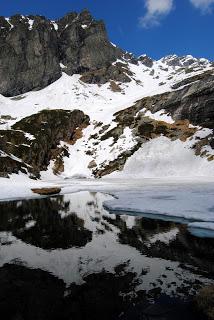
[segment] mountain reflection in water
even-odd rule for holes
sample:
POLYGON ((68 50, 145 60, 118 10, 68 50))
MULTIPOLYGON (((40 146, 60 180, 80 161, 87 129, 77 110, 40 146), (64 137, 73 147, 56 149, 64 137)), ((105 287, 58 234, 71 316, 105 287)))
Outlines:
POLYGON ((121 319, 130 312, 132 319, 133 315, 130 307, 139 303, 146 309, 148 301, 160 299, 163 294, 171 297, 188 298, 195 295, 199 288, 214 281, 214 239, 199 238, 189 233, 186 226, 175 222, 156 220, 138 216, 120 215, 110 213, 103 208, 103 202, 113 198, 109 195, 89 192, 80 192, 74 194, 55 197, 20 201, 4 202, 0 203, 0 312, 7 312, 7 319, 101 319, 121 319), (36 316, 39 311, 41 316, 36 316))

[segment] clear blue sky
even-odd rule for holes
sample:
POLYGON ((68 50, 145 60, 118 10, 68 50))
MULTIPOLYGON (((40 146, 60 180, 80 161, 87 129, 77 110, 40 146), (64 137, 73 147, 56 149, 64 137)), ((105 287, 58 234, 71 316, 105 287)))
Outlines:
POLYGON ((55 19, 62 16, 66 13, 72 11, 80 11, 85 8, 89 9, 95 18, 104 20, 106 24, 110 40, 122 48, 137 55, 145 53, 156 59, 168 54, 176 53, 178 55, 191 54, 197 57, 205 57, 214 60, 214 9, 212 12, 212 7, 214 7, 214 0, 58 0, 6 0, 0 2, 0 11, 2 16, 9 16, 17 13, 26 14, 38 14, 47 16, 48 18, 55 19))

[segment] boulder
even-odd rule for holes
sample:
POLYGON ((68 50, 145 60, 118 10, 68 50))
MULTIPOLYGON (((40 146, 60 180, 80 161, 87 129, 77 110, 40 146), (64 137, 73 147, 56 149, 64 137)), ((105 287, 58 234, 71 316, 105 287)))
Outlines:
POLYGON ((41 188, 31 189, 33 193, 40 194, 38 195, 43 195, 45 196, 59 194, 61 192, 61 188, 57 187, 53 187, 49 188, 41 188))

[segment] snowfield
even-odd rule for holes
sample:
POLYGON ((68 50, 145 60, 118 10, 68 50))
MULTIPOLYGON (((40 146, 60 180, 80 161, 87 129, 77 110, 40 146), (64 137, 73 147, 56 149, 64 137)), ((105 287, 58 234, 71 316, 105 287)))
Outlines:
POLYGON ((163 178, 170 177, 179 178, 204 177, 214 177, 214 166, 212 162, 207 161, 207 159, 195 156, 194 151, 189 148, 188 143, 181 142, 180 140, 172 141, 166 137, 162 136, 158 138, 153 139, 146 143, 131 157, 127 161, 123 170, 124 171, 111 173, 109 177, 124 178, 128 178, 128 177, 137 179, 150 178, 163 178))

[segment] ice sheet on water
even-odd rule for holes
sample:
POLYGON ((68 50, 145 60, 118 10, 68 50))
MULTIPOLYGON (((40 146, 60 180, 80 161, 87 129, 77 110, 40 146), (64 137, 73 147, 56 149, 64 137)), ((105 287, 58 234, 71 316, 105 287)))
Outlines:
POLYGON ((155 186, 142 189, 142 191, 124 191, 115 193, 116 197, 115 199, 105 202, 105 207, 112 212, 124 212, 134 214, 141 214, 148 217, 155 218, 160 218, 184 222, 192 229, 203 229, 214 230, 214 197, 213 199, 214 188, 213 184, 203 185, 196 185, 190 185, 155 186))

